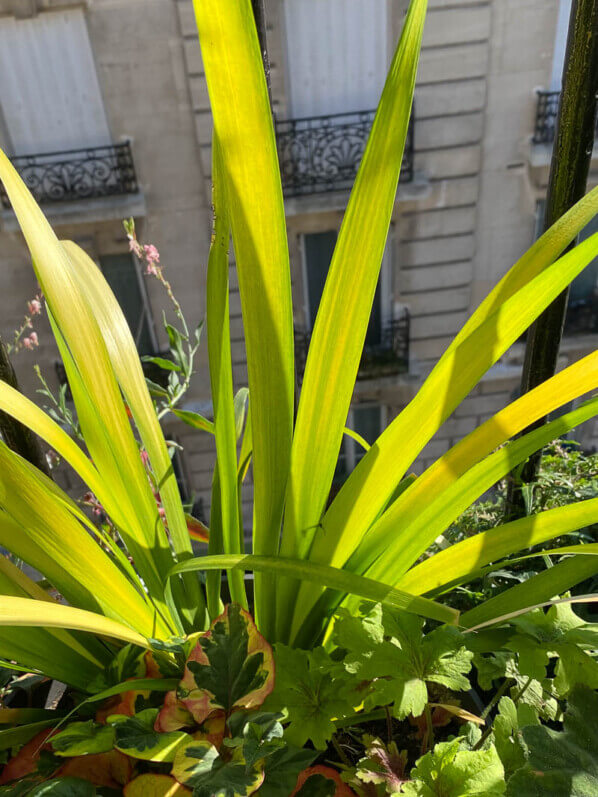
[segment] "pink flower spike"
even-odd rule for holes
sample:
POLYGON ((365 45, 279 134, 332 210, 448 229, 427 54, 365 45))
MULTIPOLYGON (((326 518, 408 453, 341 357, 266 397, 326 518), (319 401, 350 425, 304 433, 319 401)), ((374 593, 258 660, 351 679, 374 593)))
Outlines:
POLYGON ((34 348, 34 345, 31 338, 30 337, 26 337, 24 338, 23 339, 23 345, 25 348, 30 350, 34 348))
POLYGON ((146 269, 145 274, 149 276, 158 276, 158 271, 156 267, 156 266, 151 263, 148 263, 146 269))
POLYGON ((35 298, 28 302, 28 311, 30 315, 37 315, 41 313, 42 306, 40 301, 35 298))
POLYGON ((29 337, 30 342, 31 340, 32 347, 37 347, 39 344, 38 336, 36 332, 32 331, 29 337))

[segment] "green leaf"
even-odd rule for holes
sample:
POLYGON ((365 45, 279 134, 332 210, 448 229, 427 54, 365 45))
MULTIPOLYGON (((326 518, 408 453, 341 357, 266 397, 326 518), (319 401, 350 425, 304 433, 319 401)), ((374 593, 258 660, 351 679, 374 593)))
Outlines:
POLYGON ((198 413, 174 408, 172 411, 175 416, 191 427, 214 434, 214 424, 210 421, 198 413))
POLYGON ((115 715, 108 719, 115 733, 115 747, 125 754, 135 758, 152 761, 164 761, 169 762, 174 760, 177 749, 191 738, 185 733, 176 731, 170 732, 159 732, 153 729, 159 710, 150 708, 137 713, 133 716, 115 715))
POLYGON ((209 631, 199 637, 188 658, 184 675, 178 687, 178 697, 199 725, 214 712, 223 710, 228 714, 235 708, 258 708, 274 686, 274 669, 272 649, 257 629, 250 615, 236 604, 230 604, 220 616, 213 621, 209 631))
POLYGON ((409 775, 414 780, 403 787, 403 794, 412 797, 494 797, 505 794, 504 769, 495 748, 491 746, 488 750, 470 751, 459 749, 459 740, 435 745, 434 750, 421 757, 409 775))
POLYGON ((221 757, 215 747, 206 741, 192 741, 177 750, 172 772, 179 782, 193 789, 194 797, 244 797, 252 794, 259 788, 264 778, 263 766, 258 763, 249 767, 244 760, 240 749, 235 750, 232 759, 228 761, 221 757))
POLYGON ((312 764, 318 753, 313 750, 286 745, 266 758, 264 765, 265 771, 265 778, 259 793, 260 797, 288 797, 292 792, 297 782, 298 775, 312 764))
POLYGON ((274 690, 267 700, 264 707, 267 711, 286 711, 290 723, 285 731, 285 738, 290 744, 301 747, 310 739, 317 749, 324 749, 336 728, 332 720, 352 713, 362 698, 352 691, 353 683, 343 671, 342 667, 333 661, 323 648, 316 648, 311 651, 293 649, 279 643, 275 647, 276 681, 274 690))
MULTIPOLYGON (((291 283, 284 207, 274 128, 259 42, 250 0, 195 0, 194 6, 214 126, 214 137, 219 143, 225 170, 226 195, 235 254, 244 327, 249 387, 252 406, 254 504, 253 549, 256 554, 277 554, 289 466, 294 410, 294 352, 291 283)), ((255 619, 267 637, 273 627, 275 607, 273 579, 257 575, 255 619)))
POLYGON ((68 725, 63 731, 52 737, 51 742, 54 753, 59 756, 64 757, 76 756, 106 752, 113 748, 115 739, 114 729, 109 726, 99 724, 91 720, 84 722, 75 722, 68 725))
POLYGON ((91 782, 77 778, 71 777, 57 778, 42 783, 35 787, 31 791, 27 791, 28 797, 93 797, 97 794, 95 786, 91 782))
MULTIPOLYGON (((230 233, 230 223, 226 209, 224 171, 218 139, 214 135, 213 148, 213 190, 214 228, 208 263, 207 290, 207 323, 209 366, 214 412, 215 437, 218 468, 218 478, 213 480, 213 493, 210 523, 212 527, 218 526, 219 533, 210 539, 208 551, 212 554, 241 553, 244 548, 241 536, 237 472, 237 420, 234 400, 230 330, 229 299, 229 272, 228 249, 230 233), (216 510, 219 516, 215 518, 216 510)), ((228 570, 228 583, 232 600, 247 609, 243 572, 228 570)), ((220 578, 220 573, 210 574, 210 582, 220 578)))
MULTIPOLYGON (((342 569, 319 565, 310 561, 251 555, 223 555, 221 556, 205 556, 189 560, 173 568, 170 575, 189 570, 209 570, 225 568, 238 568, 242 570, 267 571, 282 575, 287 575, 309 583, 325 586, 343 593, 354 594, 376 603, 380 603, 442 622, 457 623, 460 613, 451 607, 395 589, 385 584, 347 572, 342 569)), ((598 570, 598 560, 595 568, 598 570)))
POLYGON ((526 727, 521 731, 526 747, 527 765, 513 775, 508 784, 507 794, 513 797, 590 797, 598 793, 598 696, 594 690, 581 686, 571 694, 564 720, 564 731, 560 732, 538 725, 526 727))
POLYGON ((142 362, 148 362, 153 364, 159 367, 164 370, 173 371, 181 371, 180 366, 172 361, 161 357, 145 355, 140 358, 142 362))
POLYGON ((538 713, 531 705, 524 703, 515 704, 510 697, 502 697, 499 703, 499 711, 492 724, 493 736, 497 751, 503 764, 507 776, 525 764, 525 756, 524 747, 518 733, 521 728, 528 725, 539 725, 538 713))
POLYGON ((234 712, 227 722, 233 739, 225 739, 224 744, 230 747, 241 747, 245 761, 249 767, 259 760, 264 760, 285 746, 282 740, 283 728, 280 721, 282 713, 260 712, 234 712))
MULTIPOLYGON (((353 392, 393 210, 410 116, 427 4, 427 0, 411 0, 409 8, 339 233, 311 337, 295 426, 281 550, 283 556, 306 558, 326 506, 353 392)), ((298 582, 286 582, 279 589, 277 640, 288 641, 298 582)), ((315 593, 311 586, 303 586, 303 593, 315 593)), ((354 492, 353 500, 360 499, 359 492, 354 492)), ((324 565, 331 561, 317 558, 324 565)))

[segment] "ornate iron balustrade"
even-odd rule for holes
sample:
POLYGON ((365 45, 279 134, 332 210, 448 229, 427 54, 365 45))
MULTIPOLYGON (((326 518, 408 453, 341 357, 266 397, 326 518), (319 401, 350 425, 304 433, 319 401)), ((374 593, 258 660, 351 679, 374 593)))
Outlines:
MULTIPOLYGON (((559 101, 560 97, 560 91, 538 91, 538 98, 534 136, 533 143, 538 144, 550 144, 554 141, 555 135, 559 101)), ((595 132, 598 138, 598 119, 595 132)))
MULTIPOLYGON (((289 197, 347 189, 351 188, 358 170, 375 114, 374 110, 305 118, 275 121, 277 144, 284 194, 289 197)), ((414 125, 412 116, 409 126, 401 170, 401 182, 411 182, 413 177, 414 125)))
MULTIPOLYGON (((408 372, 409 362, 410 318, 406 308, 401 317, 390 322, 382 330, 380 343, 370 345, 366 344, 363 351, 357 378, 359 380, 371 379, 408 372)), ((295 329, 295 357, 298 376, 301 381, 304 372, 311 335, 311 331, 295 329)))
MULTIPOLYGON (((126 142, 113 145, 33 155, 17 156, 11 159, 13 164, 34 196, 38 203, 60 202, 134 193, 138 192, 138 187, 130 143, 126 142)), ((0 198, 4 208, 10 208, 10 203, 4 188, 0 187, 0 198)))

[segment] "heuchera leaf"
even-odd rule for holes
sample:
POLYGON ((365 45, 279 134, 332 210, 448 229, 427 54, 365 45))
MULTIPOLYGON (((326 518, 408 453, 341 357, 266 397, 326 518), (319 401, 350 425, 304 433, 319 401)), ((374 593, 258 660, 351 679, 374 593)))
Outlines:
POLYGON ((594 690, 580 685, 571 693, 564 719, 564 732, 558 732, 541 725, 525 727, 521 732, 526 747, 527 764, 509 779, 507 792, 508 797, 535 797, 539 795, 546 797, 588 797, 598 794, 598 695, 594 690))
POLYGON ((192 788, 194 797, 245 797, 254 793, 264 781, 263 765, 259 762, 251 766, 247 766, 240 749, 235 750, 231 759, 227 760, 220 756, 216 748, 207 741, 192 741, 177 750, 172 771, 177 780, 192 788))
POLYGON ((173 761, 177 748, 186 742, 190 737, 185 733, 177 731, 160 733, 154 729, 159 709, 150 708, 137 713, 133 717, 115 716, 109 718, 109 723, 114 726, 116 748, 134 758, 155 761, 173 761))
POLYGON ((503 766, 494 747, 477 751, 460 750, 459 740, 437 744, 432 751, 421 757, 410 773, 412 780, 403 787, 403 794, 412 797, 494 797, 505 794, 504 771, 503 766))
POLYGON ((66 777, 68 778, 57 778, 41 783, 32 790, 27 790, 22 793, 27 794, 31 797, 70 797, 94 797, 96 794, 96 790, 93 784, 88 781, 77 778, 66 777))
POLYGON ((131 761, 127 756, 114 749, 109 752, 71 758, 63 765, 56 774, 61 777, 71 777, 86 780, 95 785, 116 789, 120 789, 132 778, 133 766, 131 761))
POLYGON ((137 777, 124 787, 123 793, 125 797, 181 797, 192 794, 191 790, 181 784, 169 775, 145 773, 137 777))
POLYGON ((164 703, 158 714, 154 725, 154 729, 159 732, 165 732, 176 731, 184 727, 192 726, 194 723, 193 717, 183 703, 178 698, 175 690, 166 693, 164 703))
POLYGON ((404 776, 407 764, 407 751, 403 750, 399 752, 396 742, 392 742, 387 746, 378 738, 364 735, 365 755, 357 764, 356 775, 357 779, 363 783, 371 783, 385 786, 385 791, 390 794, 400 793, 403 785, 408 779, 404 776))
POLYGON ((187 661, 185 672, 178 689, 178 697, 199 724, 216 711, 224 710, 227 714, 236 708, 255 708, 261 705, 274 686, 274 665, 272 648, 258 631, 249 613, 236 604, 230 604, 220 616, 215 619, 208 631, 200 636, 187 661))
POLYGON ((54 754, 63 757, 67 757, 107 752, 113 748, 115 737, 113 728, 90 721, 71 723, 63 730, 51 738, 51 743, 54 754))

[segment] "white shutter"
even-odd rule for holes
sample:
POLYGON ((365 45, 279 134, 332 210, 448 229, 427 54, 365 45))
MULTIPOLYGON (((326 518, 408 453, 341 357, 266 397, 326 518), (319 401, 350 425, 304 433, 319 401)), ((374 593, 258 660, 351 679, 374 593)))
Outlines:
POLYGON ((44 12, 30 19, 0 18, 0 104, 14 154, 21 155, 105 145, 110 143, 110 135, 83 11, 75 9, 66 11, 44 12))
POLYGON ((368 110, 376 107, 383 87, 388 65, 387 42, 387 0, 285 0, 285 13, 288 87, 290 103, 290 116, 296 118, 368 110))

